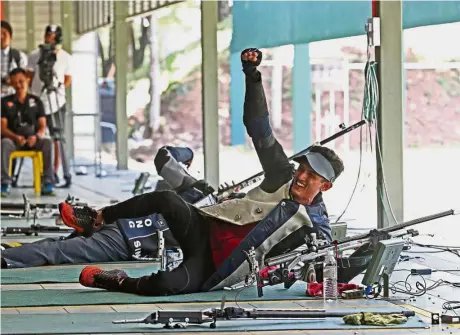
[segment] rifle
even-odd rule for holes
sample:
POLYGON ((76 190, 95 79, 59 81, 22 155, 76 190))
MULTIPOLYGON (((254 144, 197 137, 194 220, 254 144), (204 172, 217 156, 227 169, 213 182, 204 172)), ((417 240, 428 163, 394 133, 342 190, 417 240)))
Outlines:
MULTIPOLYGON (((422 217, 389 227, 381 229, 374 229, 367 233, 346 237, 338 241, 334 241, 332 245, 324 241, 317 240, 315 233, 311 234, 305 238, 306 242, 303 249, 272 257, 265 260, 264 265, 268 267, 277 267, 276 270, 272 270, 268 272, 268 278, 260 279, 260 275, 254 273, 255 268, 249 259, 250 271, 246 278, 257 278, 257 288, 259 297, 263 296, 263 286, 280 284, 284 283, 285 288, 289 288, 297 280, 301 280, 306 277, 308 282, 316 281, 316 274, 314 265, 318 259, 327 255, 331 249, 337 254, 346 250, 354 249, 368 245, 368 250, 375 250, 380 241, 407 236, 418 236, 418 231, 412 229, 404 230, 414 225, 441 218, 452 215, 456 215, 460 214, 460 210, 455 210, 451 209, 449 210, 422 217), (308 276, 303 276, 306 272, 308 276)), ((242 286, 251 286, 255 280, 252 280, 242 286)), ((242 285, 234 285, 228 289, 240 288, 242 285)))
MULTIPOLYGON (((219 200, 226 198, 236 190, 243 189, 252 185, 258 182, 263 178, 264 172, 262 171, 236 184, 234 183, 231 185, 226 184, 223 186, 219 187, 218 191, 215 197, 219 200)), ((309 151, 313 146, 320 145, 324 145, 340 137, 349 132, 362 126, 368 122, 365 120, 361 120, 356 123, 346 128, 343 123, 339 126, 343 129, 342 130, 321 141, 314 144, 288 158, 289 161, 303 155, 309 151)))
POLYGON ((24 234, 28 236, 33 235, 38 236, 38 233, 70 233, 74 232, 74 229, 68 228, 63 228, 55 226, 48 226, 37 224, 33 224, 28 227, 9 227, 1 228, 1 234, 4 236, 16 234, 24 234))
MULTIPOLYGON (((170 329, 185 328, 188 324, 200 325, 198 324, 210 323, 210 328, 217 328, 217 321, 228 321, 234 319, 242 320, 263 319, 321 319, 343 317, 353 313, 347 312, 328 312, 322 309, 304 310, 289 310, 275 309, 271 310, 265 309, 247 309, 232 307, 228 307, 224 308, 224 299, 220 308, 215 308, 200 310, 159 310, 150 314, 146 318, 126 320, 116 320, 111 323, 116 324, 138 323, 149 324, 164 324, 163 328, 170 329)), ((375 313, 382 315, 395 314, 407 317, 415 316, 415 311, 388 311, 375 313)))
MULTIPOLYGON (((39 218, 48 217, 59 216, 58 208, 58 204, 44 203, 40 203, 32 204, 25 194, 23 194, 23 203, 1 203, 1 215, 6 216, 11 218, 15 218, 26 219, 27 222, 31 217, 35 220, 39 218)), ((79 202, 79 199, 74 197, 69 194, 65 201, 73 206, 83 206, 88 204, 79 202)))

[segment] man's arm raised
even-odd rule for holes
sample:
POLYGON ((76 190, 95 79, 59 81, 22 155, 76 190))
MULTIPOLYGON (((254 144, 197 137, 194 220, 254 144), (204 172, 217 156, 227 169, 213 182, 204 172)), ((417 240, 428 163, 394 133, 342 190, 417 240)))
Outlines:
POLYGON ((271 128, 269 118, 268 108, 264 91, 261 74, 257 69, 262 60, 262 52, 254 48, 244 50, 241 54, 242 66, 245 74, 246 88, 244 107, 243 122, 249 135, 252 139, 261 164, 265 174, 265 178, 261 185, 262 190, 270 193, 274 192, 291 179, 292 175, 293 169, 282 147, 276 139, 271 128))

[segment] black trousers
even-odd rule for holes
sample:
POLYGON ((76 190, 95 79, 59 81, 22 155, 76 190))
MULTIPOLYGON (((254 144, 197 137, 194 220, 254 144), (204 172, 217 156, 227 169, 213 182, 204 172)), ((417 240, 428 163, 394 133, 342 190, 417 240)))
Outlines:
POLYGON ((121 291, 125 292, 151 296, 181 294, 199 292, 203 284, 215 272, 210 245, 210 222, 206 219, 192 206, 186 202, 174 192, 168 190, 145 194, 141 196, 129 199, 125 202, 112 206, 103 210, 104 220, 114 220, 114 216, 120 218, 125 216, 127 211, 134 211, 138 217, 154 213, 158 213, 164 216, 173 235, 180 245, 184 255, 182 265, 170 272, 161 271, 139 278, 126 278, 121 285, 121 291))

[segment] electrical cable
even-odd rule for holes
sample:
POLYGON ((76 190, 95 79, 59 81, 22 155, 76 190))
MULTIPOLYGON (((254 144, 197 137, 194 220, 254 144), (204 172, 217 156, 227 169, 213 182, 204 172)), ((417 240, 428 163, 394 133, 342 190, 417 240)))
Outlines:
MULTIPOLYGON (((378 104, 378 91, 374 89, 379 87, 373 82, 377 81, 376 70, 375 71, 376 62, 370 61, 370 53, 368 52, 367 62, 365 68, 365 85, 363 99, 362 118, 368 122, 368 125, 370 137, 369 141, 366 141, 366 145, 370 144, 372 153, 372 134, 370 124, 374 121, 378 104)), ((351 195, 345 208, 335 222, 336 223, 339 221, 348 209, 351 202, 355 194, 361 174, 363 153, 363 130, 361 127, 360 132, 360 154, 358 172, 355 183, 351 195)), ((366 133, 366 140, 367 138, 367 131, 366 133)))
POLYGON ((447 301, 442 304, 443 314, 446 314, 447 311, 451 311, 458 316, 458 314, 455 310, 460 309, 460 301, 447 301))
MULTIPOLYGON (((413 296, 421 296, 429 291, 441 286, 448 285, 456 288, 460 288, 460 282, 453 282, 447 281, 442 279, 438 280, 428 287, 425 278, 421 274, 417 273, 410 273, 403 282, 403 280, 390 283, 390 287, 389 288, 393 294, 398 293, 405 294, 413 296), (415 284, 416 291, 412 291, 412 286, 409 282, 409 279, 414 276, 419 276, 422 280, 422 282, 418 281, 415 284), (401 289, 396 287, 396 285, 403 285, 405 289, 401 289)), ((405 271, 402 268, 401 271, 405 271)), ((441 269, 437 271, 442 271, 441 269)))

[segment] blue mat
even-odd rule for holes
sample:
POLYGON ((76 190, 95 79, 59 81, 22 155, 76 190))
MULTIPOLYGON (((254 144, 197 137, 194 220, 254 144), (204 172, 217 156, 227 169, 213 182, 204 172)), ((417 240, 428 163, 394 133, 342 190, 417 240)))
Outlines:
MULTIPOLYGON (((63 306, 121 304, 164 303, 199 302, 220 302, 224 291, 218 291, 178 295, 153 297, 117 292, 109 292, 104 290, 94 289, 64 289, 60 290, 56 289, 44 289, 40 290, 11 290, 3 291, 1 295, 1 307, 26 307, 49 306, 63 306)), ((237 301, 258 301, 281 300, 305 300, 309 298, 306 295, 306 283, 302 282, 297 282, 290 289, 286 289, 281 285, 264 287, 264 296, 260 298, 257 297, 257 291, 255 286, 247 289, 235 291, 226 291, 227 301, 231 301, 238 294, 237 301)))
MULTIPOLYGON (((260 331, 307 330, 354 330, 359 331, 373 329, 402 329, 427 328, 426 324, 418 317, 411 317, 406 324, 385 327, 375 326, 354 326, 346 325, 341 318, 330 318, 322 320, 267 320, 217 321, 217 329, 210 329, 209 324, 197 325, 190 325, 184 329, 163 329, 161 325, 131 324, 113 324, 112 321, 126 319, 145 318, 149 313, 78 313, 74 314, 49 314, 1 315, 2 334, 82 334, 107 333, 111 334, 118 333, 165 333, 176 334, 186 332, 237 332, 260 331)), ((390 309, 379 308, 380 313, 390 309)))
MULTIPOLYGON (((1 270, 1 284, 30 284, 53 283, 78 283, 80 272, 87 264, 83 265, 67 265, 47 267, 48 266, 30 268, 14 269, 1 270)), ((124 269, 130 277, 139 277, 150 274, 159 270, 160 266, 156 264, 144 264, 140 267, 134 268, 132 262, 127 262, 123 263, 115 263, 93 264, 107 270, 114 269, 124 269)))

